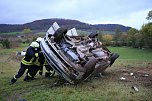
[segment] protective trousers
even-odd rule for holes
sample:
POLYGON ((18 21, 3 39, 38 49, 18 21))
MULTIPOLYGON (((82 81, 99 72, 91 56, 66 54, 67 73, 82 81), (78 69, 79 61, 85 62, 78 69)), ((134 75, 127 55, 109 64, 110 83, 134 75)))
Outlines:
POLYGON ((29 70, 33 67, 30 65, 24 65, 22 62, 20 65, 20 68, 18 72, 15 76, 16 79, 20 78, 24 73, 27 68, 29 70))
MULTIPOLYGON (((30 74, 34 77, 37 73, 38 71, 43 72, 43 66, 32 65, 34 66, 31 68, 35 69, 33 71, 29 71, 30 74)), ((42 74, 41 73, 41 75, 42 75, 42 74)))

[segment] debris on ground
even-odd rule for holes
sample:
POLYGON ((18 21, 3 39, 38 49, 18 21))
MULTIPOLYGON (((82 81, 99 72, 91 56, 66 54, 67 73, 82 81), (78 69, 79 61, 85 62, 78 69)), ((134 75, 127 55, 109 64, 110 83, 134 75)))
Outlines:
POLYGON ((114 74, 118 75, 116 76, 118 77, 113 79, 118 80, 119 77, 119 80, 123 82, 123 81, 128 82, 129 82, 133 85, 135 84, 144 85, 144 86, 149 88, 150 87, 151 89, 152 85, 152 67, 148 67, 150 68, 129 68, 131 69, 125 68, 115 70, 114 74))
POLYGON ((134 89, 137 93, 139 90, 136 85, 134 85, 133 84, 132 89, 134 89))
POLYGON ((148 77, 150 75, 148 74, 144 74, 144 77, 148 77))
POLYGON ((122 77, 121 76, 120 80, 126 80, 126 78, 122 77))
POLYGON ((129 74, 132 76, 135 74, 131 73, 129 74))

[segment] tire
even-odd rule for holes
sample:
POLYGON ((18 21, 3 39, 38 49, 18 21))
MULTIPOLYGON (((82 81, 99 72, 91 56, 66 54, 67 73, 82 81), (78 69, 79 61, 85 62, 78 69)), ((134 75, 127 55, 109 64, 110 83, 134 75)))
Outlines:
POLYGON ((98 36, 98 34, 96 33, 92 33, 87 37, 91 38, 94 38, 98 36))
POLYGON ((106 70, 109 65, 109 63, 105 61, 101 61, 100 63, 96 65, 94 72, 94 76, 95 75, 99 73, 102 73, 106 70))
POLYGON ((54 40, 56 43, 60 43, 63 38, 63 35, 64 37, 67 32, 67 29, 63 27, 61 28, 59 28, 54 34, 54 40))
POLYGON ((110 58, 110 67, 112 65, 119 56, 119 54, 117 53, 113 53, 110 58))
POLYGON ((90 59, 85 65, 84 68, 86 69, 86 73, 84 74, 83 79, 87 78, 90 74, 94 71, 96 63, 97 63, 97 60, 94 58, 90 59))

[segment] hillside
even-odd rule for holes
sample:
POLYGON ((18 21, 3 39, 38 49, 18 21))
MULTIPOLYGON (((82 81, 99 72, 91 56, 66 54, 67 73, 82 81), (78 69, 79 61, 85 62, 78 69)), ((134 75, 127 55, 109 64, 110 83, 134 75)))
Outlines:
POLYGON ((120 29, 121 31, 125 32, 131 28, 132 27, 127 27, 122 25, 116 24, 97 24, 93 25, 82 22, 76 20, 64 19, 58 19, 55 18, 51 19, 47 19, 37 20, 29 23, 21 24, 0 24, 0 33, 11 32, 21 31, 25 28, 30 28, 32 30, 38 30, 45 31, 55 22, 56 22, 61 26, 67 27, 69 29, 74 27, 79 30, 88 31, 115 31, 116 29, 120 29))

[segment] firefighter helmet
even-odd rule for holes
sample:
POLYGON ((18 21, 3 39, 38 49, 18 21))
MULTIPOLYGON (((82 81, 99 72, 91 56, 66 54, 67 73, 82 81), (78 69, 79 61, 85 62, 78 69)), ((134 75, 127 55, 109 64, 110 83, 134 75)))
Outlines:
POLYGON ((37 42, 41 42, 42 38, 40 37, 39 36, 36 40, 37 42))
POLYGON ((33 42, 29 45, 34 48, 38 48, 39 46, 40 45, 36 42, 33 42))

